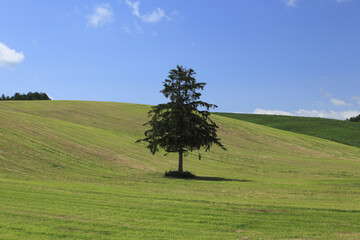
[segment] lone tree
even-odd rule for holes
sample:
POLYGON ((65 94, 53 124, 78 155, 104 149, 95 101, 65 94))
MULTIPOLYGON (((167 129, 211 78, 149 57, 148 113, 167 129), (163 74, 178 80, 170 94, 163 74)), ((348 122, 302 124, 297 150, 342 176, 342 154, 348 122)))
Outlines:
MULTIPOLYGON (((177 66, 177 68, 170 70, 168 78, 163 83, 164 89, 160 91, 165 97, 170 99, 170 102, 152 107, 148 114, 151 120, 143 125, 150 125, 152 129, 145 131, 145 139, 140 139, 136 142, 144 141, 147 142, 147 146, 154 155, 161 147, 167 152, 178 152, 179 157, 178 174, 183 174, 183 154, 190 151, 199 150, 203 147, 207 152, 213 144, 217 145, 226 151, 226 148, 221 144, 216 132, 218 127, 209 117, 210 114, 208 110, 211 108, 217 108, 217 106, 199 100, 201 95, 197 90, 202 90, 207 83, 198 83, 194 77, 195 73, 193 69, 187 69, 182 66, 177 66)), ((202 157, 199 153, 199 159, 202 157)))

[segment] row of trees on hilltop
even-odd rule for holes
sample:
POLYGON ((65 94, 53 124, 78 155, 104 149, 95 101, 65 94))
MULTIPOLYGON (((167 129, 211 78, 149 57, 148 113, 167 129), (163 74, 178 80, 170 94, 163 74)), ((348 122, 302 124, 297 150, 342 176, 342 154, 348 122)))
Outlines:
POLYGON ((348 120, 346 121, 356 122, 360 122, 360 114, 357 116, 351 117, 345 120, 348 120))
POLYGON ((15 93, 13 96, 6 96, 3 94, 1 95, 0 100, 51 100, 47 94, 42 92, 30 92, 26 94, 15 93))

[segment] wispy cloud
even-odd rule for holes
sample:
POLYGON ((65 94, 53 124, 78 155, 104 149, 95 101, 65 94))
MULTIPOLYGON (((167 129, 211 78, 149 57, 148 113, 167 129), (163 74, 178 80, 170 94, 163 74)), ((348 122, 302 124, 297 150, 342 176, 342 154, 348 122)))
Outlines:
POLYGON ((130 29, 126 26, 125 26, 121 29, 123 29, 125 33, 130 34, 130 29))
POLYGON ((328 92, 327 92, 322 88, 319 89, 319 90, 322 96, 326 98, 328 98, 332 96, 332 94, 328 92))
POLYGON ((356 116, 360 114, 360 111, 356 110, 338 111, 327 111, 309 110, 301 109, 295 112, 296 117, 297 116, 314 117, 327 118, 343 120, 351 117, 356 116))
POLYGON ((345 102, 345 101, 334 98, 331 98, 330 101, 333 105, 338 106, 350 106, 351 104, 345 102))
POLYGON ((140 25, 136 22, 134 24, 135 28, 138 33, 143 33, 144 31, 140 25))
POLYGON ((137 17, 141 19, 143 21, 149 23, 153 23, 161 21, 164 18, 169 20, 170 19, 161 8, 155 8, 152 12, 141 15, 139 11, 139 7, 140 3, 139 1, 132 2, 129 0, 125 0, 126 4, 132 9, 132 14, 137 17))
POLYGON ((352 0, 335 0, 335 2, 339 3, 348 2, 352 0))
POLYGON ((114 21, 114 17, 112 9, 110 5, 108 4, 103 4, 96 6, 93 13, 92 14, 87 16, 88 22, 88 26, 95 27, 103 26, 104 24, 113 22, 114 21))
POLYGON ((285 111, 277 110, 267 110, 258 108, 256 109, 255 109, 253 113, 255 114, 259 114, 274 115, 287 115, 292 116, 293 114, 289 112, 285 111))
MULTIPOLYGON (((331 111, 319 110, 314 110, 300 109, 296 111, 271 110, 258 108, 253 111, 254 114, 284 115, 293 116, 316 117, 327 118, 343 120, 360 114, 359 110, 350 109, 341 111, 337 111, 329 110, 331 111)), ((330 103, 337 107, 347 107, 352 106, 356 108, 354 102, 360 106, 360 96, 353 96, 349 102, 335 98, 334 98, 332 94, 326 91, 321 87, 319 90, 323 98, 330 103)), ((322 102, 319 102, 320 107, 319 108, 323 105, 322 102)))
POLYGON ((299 0, 281 0, 282 2, 283 3, 288 6, 291 7, 297 7, 297 4, 299 0))
POLYGON ((343 100, 342 100, 332 97, 332 94, 328 92, 327 92, 322 88, 319 89, 322 96, 329 101, 334 105, 339 107, 342 106, 350 106, 353 105, 349 103, 343 100))
POLYGON ((16 65, 17 64, 21 63, 24 59, 24 54, 21 52, 17 52, 16 50, 12 49, 11 49, 3 43, 0 42, 0 67, 11 67, 16 65))
POLYGON ((296 116, 311 117, 329 118, 334 119, 343 120, 360 114, 360 111, 356 110, 338 111, 325 111, 311 110, 301 109, 293 112, 289 112, 280 110, 270 110, 260 109, 258 108, 252 113, 257 114, 278 115, 296 116))
POLYGON ((360 107, 360 96, 354 96, 350 99, 353 101, 355 101, 360 107))

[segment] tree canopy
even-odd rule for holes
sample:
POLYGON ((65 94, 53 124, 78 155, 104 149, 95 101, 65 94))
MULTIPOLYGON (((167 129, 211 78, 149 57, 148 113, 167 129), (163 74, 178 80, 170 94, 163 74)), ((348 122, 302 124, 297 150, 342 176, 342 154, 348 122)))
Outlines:
POLYGON ((17 92, 17 93, 14 94, 14 96, 5 96, 3 93, 2 96, 1 95, 0 100, 51 100, 46 93, 40 92, 30 92, 26 94, 21 94, 17 92))
POLYGON ((345 120, 348 120, 346 121, 356 122, 360 122, 360 113, 359 115, 352 117, 351 117, 345 120))
MULTIPOLYGON (((166 98, 171 99, 168 103, 156 105, 152 107, 148 114, 151 120, 144 125, 151 125, 151 129, 145 131, 145 138, 137 140, 147 142, 147 146, 154 155, 161 148, 168 152, 179 152, 179 165, 178 172, 183 173, 183 163, 182 165, 183 153, 190 151, 199 150, 203 148, 207 152, 211 147, 214 144, 226 150, 217 135, 217 124, 209 118, 210 114, 209 109, 218 107, 216 105, 207 103, 200 100, 201 93, 198 91, 204 89, 206 83, 196 81, 194 77, 195 73, 193 69, 187 69, 182 66, 177 66, 177 68, 170 70, 168 78, 163 83, 164 89, 160 91, 166 98)), ((199 153, 199 158, 202 156, 199 153)))

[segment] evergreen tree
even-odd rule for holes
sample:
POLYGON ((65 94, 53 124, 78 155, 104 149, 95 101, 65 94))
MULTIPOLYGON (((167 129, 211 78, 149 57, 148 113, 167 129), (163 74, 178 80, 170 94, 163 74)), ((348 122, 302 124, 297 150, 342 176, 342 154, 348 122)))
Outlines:
POLYGON ((360 122, 360 113, 359 115, 352 117, 350 117, 349 119, 345 119, 348 121, 355 122, 360 122))
MULTIPOLYGON (((168 78, 163 83, 164 89, 160 91, 165 97, 170 99, 170 102, 152 107, 148 114, 151 119, 146 125, 150 125, 152 129, 145 131, 145 138, 137 140, 147 142, 147 146, 154 155, 161 147, 167 152, 177 152, 179 155, 178 174, 183 174, 183 154, 189 151, 199 150, 202 148, 208 151, 213 144, 217 145, 226 151, 225 147, 221 144, 216 132, 218 127, 215 122, 210 119, 209 109, 218 107, 216 105, 210 104, 199 100, 201 95, 197 90, 203 90, 206 83, 198 83, 194 77, 195 73, 193 69, 187 69, 181 66, 177 66, 177 68, 170 70, 168 78)), ((199 158, 202 156, 199 153, 199 158)))
POLYGON ((22 100, 22 95, 21 94, 17 92, 18 93, 15 93, 13 97, 10 99, 15 100, 22 100))

